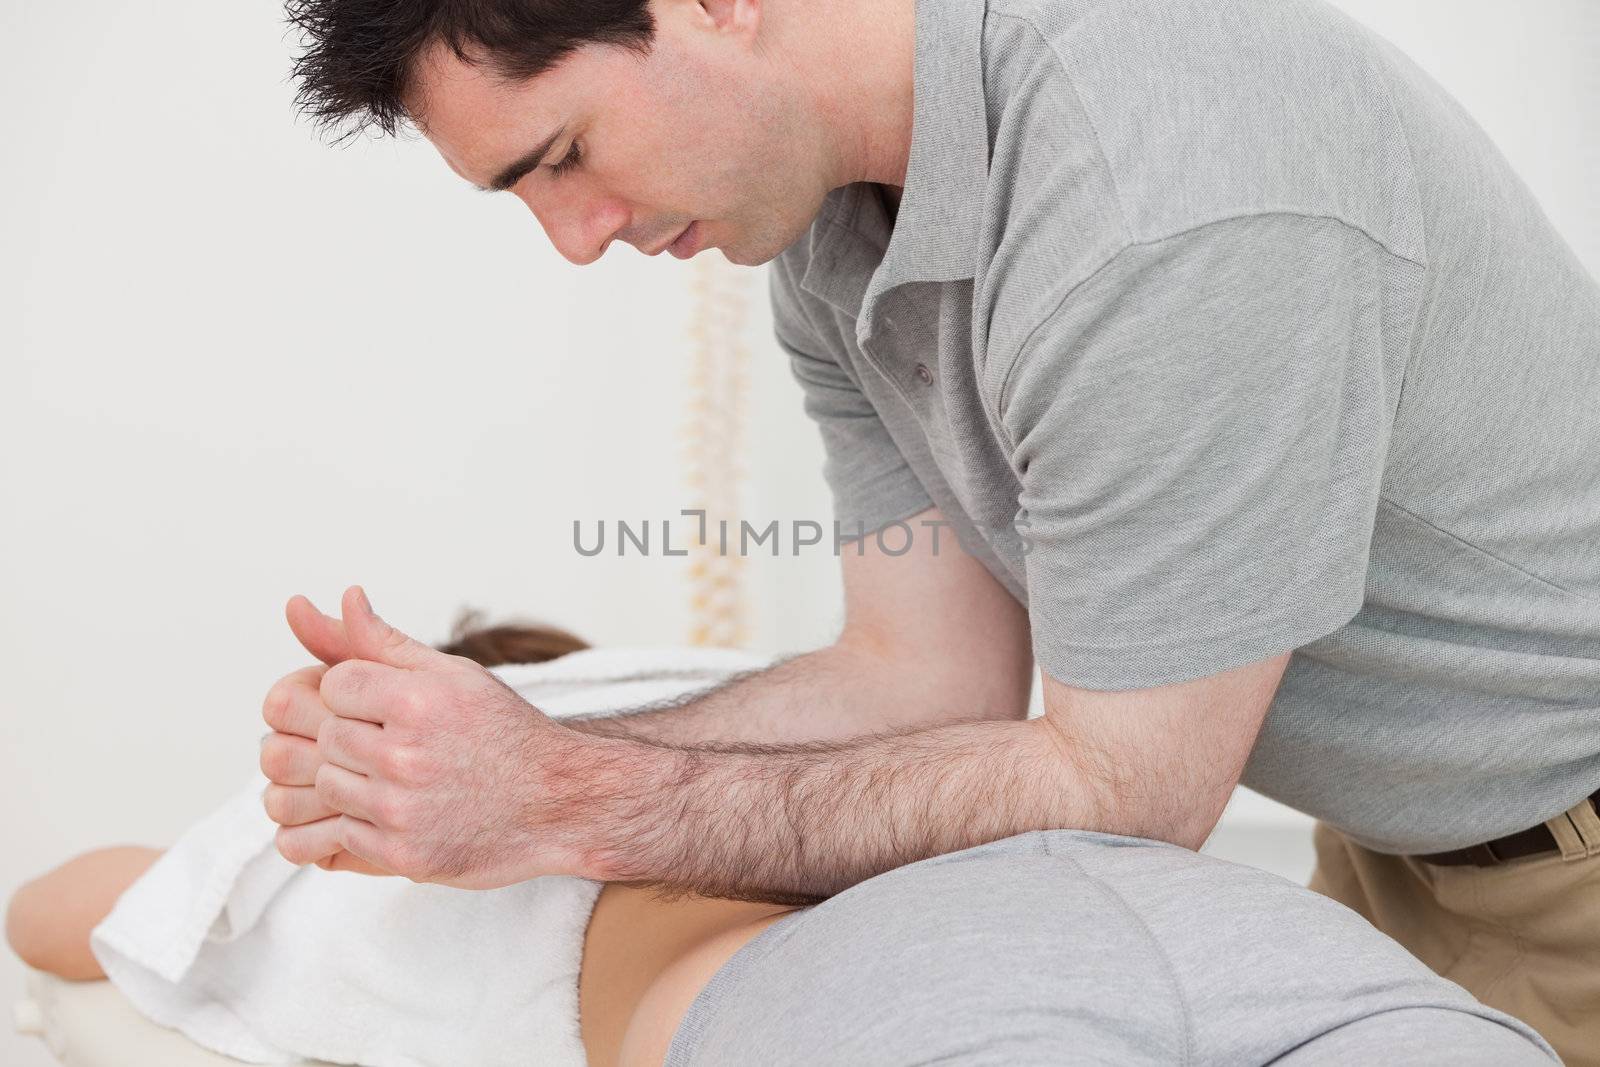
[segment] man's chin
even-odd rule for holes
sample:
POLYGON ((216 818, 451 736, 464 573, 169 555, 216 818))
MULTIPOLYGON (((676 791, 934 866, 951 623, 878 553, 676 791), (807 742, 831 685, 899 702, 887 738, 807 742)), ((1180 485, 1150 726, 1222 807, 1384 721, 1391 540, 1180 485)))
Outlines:
POLYGON ((778 243, 783 239, 775 240, 770 232, 764 241, 743 243, 732 241, 716 246, 728 262, 736 265, 753 267, 763 265, 775 259, 790 246, 804 237, 809 232, 809 228, 802 230, 786 243, 778 243))
POLYGON ((752 267, 761 266, 775 259, 785 250, 808 234, 815 220, 815 216, 807 219, 792 232, 786 232, 784 228, 767 223, 754 226, 718 220, 708 225, 702 221, 696 256, 716 249, 729 264, 752 267))
POLYGON ((736 246, 730 249, 718 246, 717 250, 730 264, 749 267, 758 266, 770 261, 775 256, 758 256, 754 257, 742 255, 736 246))

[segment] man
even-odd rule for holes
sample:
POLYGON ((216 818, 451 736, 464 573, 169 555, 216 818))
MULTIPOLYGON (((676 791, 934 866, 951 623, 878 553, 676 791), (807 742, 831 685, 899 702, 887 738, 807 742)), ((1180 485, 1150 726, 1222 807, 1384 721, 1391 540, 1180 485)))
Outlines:
POLYGON ((769 263, 776 332, 823 435, 838 522, 865 533, 842 553, 848 619, 836 643, 672 708, 556 725, 470 666, 432 653, 375 618, 352 589, 337 621, 294 599, 290 625, 329 669, 292 674, 268 696, 271 810, 285 857, 476 887, 558 872, 776 902, 814 901, 905 863, 1038 828, 1073 827, 1202 846, 1239 781, 1320 818, 1318 887, 1360 911, 1437 970, 1535 1026, 1573 1064, 1600 1039, 1600 533, 1600 291, 1487 138, 1449 96, 1397 51, 1317 0, 693 0, 383 5, 297 0, 291 9, 315 45, 299 63, 303 102, 318 118, 415 122, 458 175, 524 201, 565 257, 589 264, 614 240, 686 257, 714 245, 733 263, 769 263), (1044 716, 1024 717, 1033 658, 1044 674, 1044 716), (871 535, 898 521, 914 533, 909 550, 871 535))

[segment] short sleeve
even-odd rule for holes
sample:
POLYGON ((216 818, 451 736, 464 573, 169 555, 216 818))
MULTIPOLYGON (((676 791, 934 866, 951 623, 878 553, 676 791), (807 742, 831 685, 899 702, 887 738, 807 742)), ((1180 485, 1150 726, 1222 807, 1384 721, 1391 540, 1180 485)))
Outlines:
POLYGON ((785 273, 775 260, 771 280, 776 342, 789 358, 791 372, 802 388, 804 412, 818 425, 824 448, 823 475, 830 489, 840 541, 850 541, 933 506, 933 502, 852 374, 832 356, 798 310, 785 273))
POLYGON ((1393 422, 1416 313, 1422 268, 1336 219, 1265 213, 1212 223, 1164 240, 1130 246, 1066 295, 1021 346, 999 389, 998 407, 1021 483, 1019 520, 1035 654, 1043 670, 1067 685, 1100 691, 1145 688, 1209 676, 1303 646, 1340 628, 1359 611, 1393 422))

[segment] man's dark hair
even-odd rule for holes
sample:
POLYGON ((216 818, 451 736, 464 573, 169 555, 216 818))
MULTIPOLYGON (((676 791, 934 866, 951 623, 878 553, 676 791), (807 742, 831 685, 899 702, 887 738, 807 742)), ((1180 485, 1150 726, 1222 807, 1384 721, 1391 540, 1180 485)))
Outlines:
POLYGON ((462 62, 481 62, 508 85, 523 82, 550 70, 569 54, 590 43, 617 45, 648 56, 656 27, 647 0, 286 0, 286 20, 301 31, 307 49, 294 60, 292 75, 300 81, 294 104, 322 130, 356 119, 341 141, 374 125, 387 135, 394 135, 403 122, 417 123, 403 103, 413 85, 417 58, 438 40, 447 44, 462 62))

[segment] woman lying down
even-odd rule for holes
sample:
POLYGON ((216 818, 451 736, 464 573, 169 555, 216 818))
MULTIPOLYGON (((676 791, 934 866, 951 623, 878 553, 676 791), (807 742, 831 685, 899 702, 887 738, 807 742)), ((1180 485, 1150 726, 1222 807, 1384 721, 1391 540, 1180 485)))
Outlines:
MULTIPOLYGON (((469 890, 289 863, 278 854, 260 775, 166 850, 112 847, 79 856, 18 890, 6 926, 11 946, 30 966, 72 979, 108 978, 143 1015, 225 1055, 261 1064, 317 1060, 388 1067, 904 1064, 1345 1065, 1354 1063, 1519 1065, 1561 1062, 1537 1032, 1439 977, 1351 910, 1280 877, 1162 842, 1077 830, 1035 831, 912 863, 866 880, 810 908, 685 896, 551 875, 493 890, 469 890)), ((500 628, 461 634, 445 650, 476 659, 552 717, 638 706, 699 691, 768 661, 725 649, 600 650, 552 629, 500 628)))

